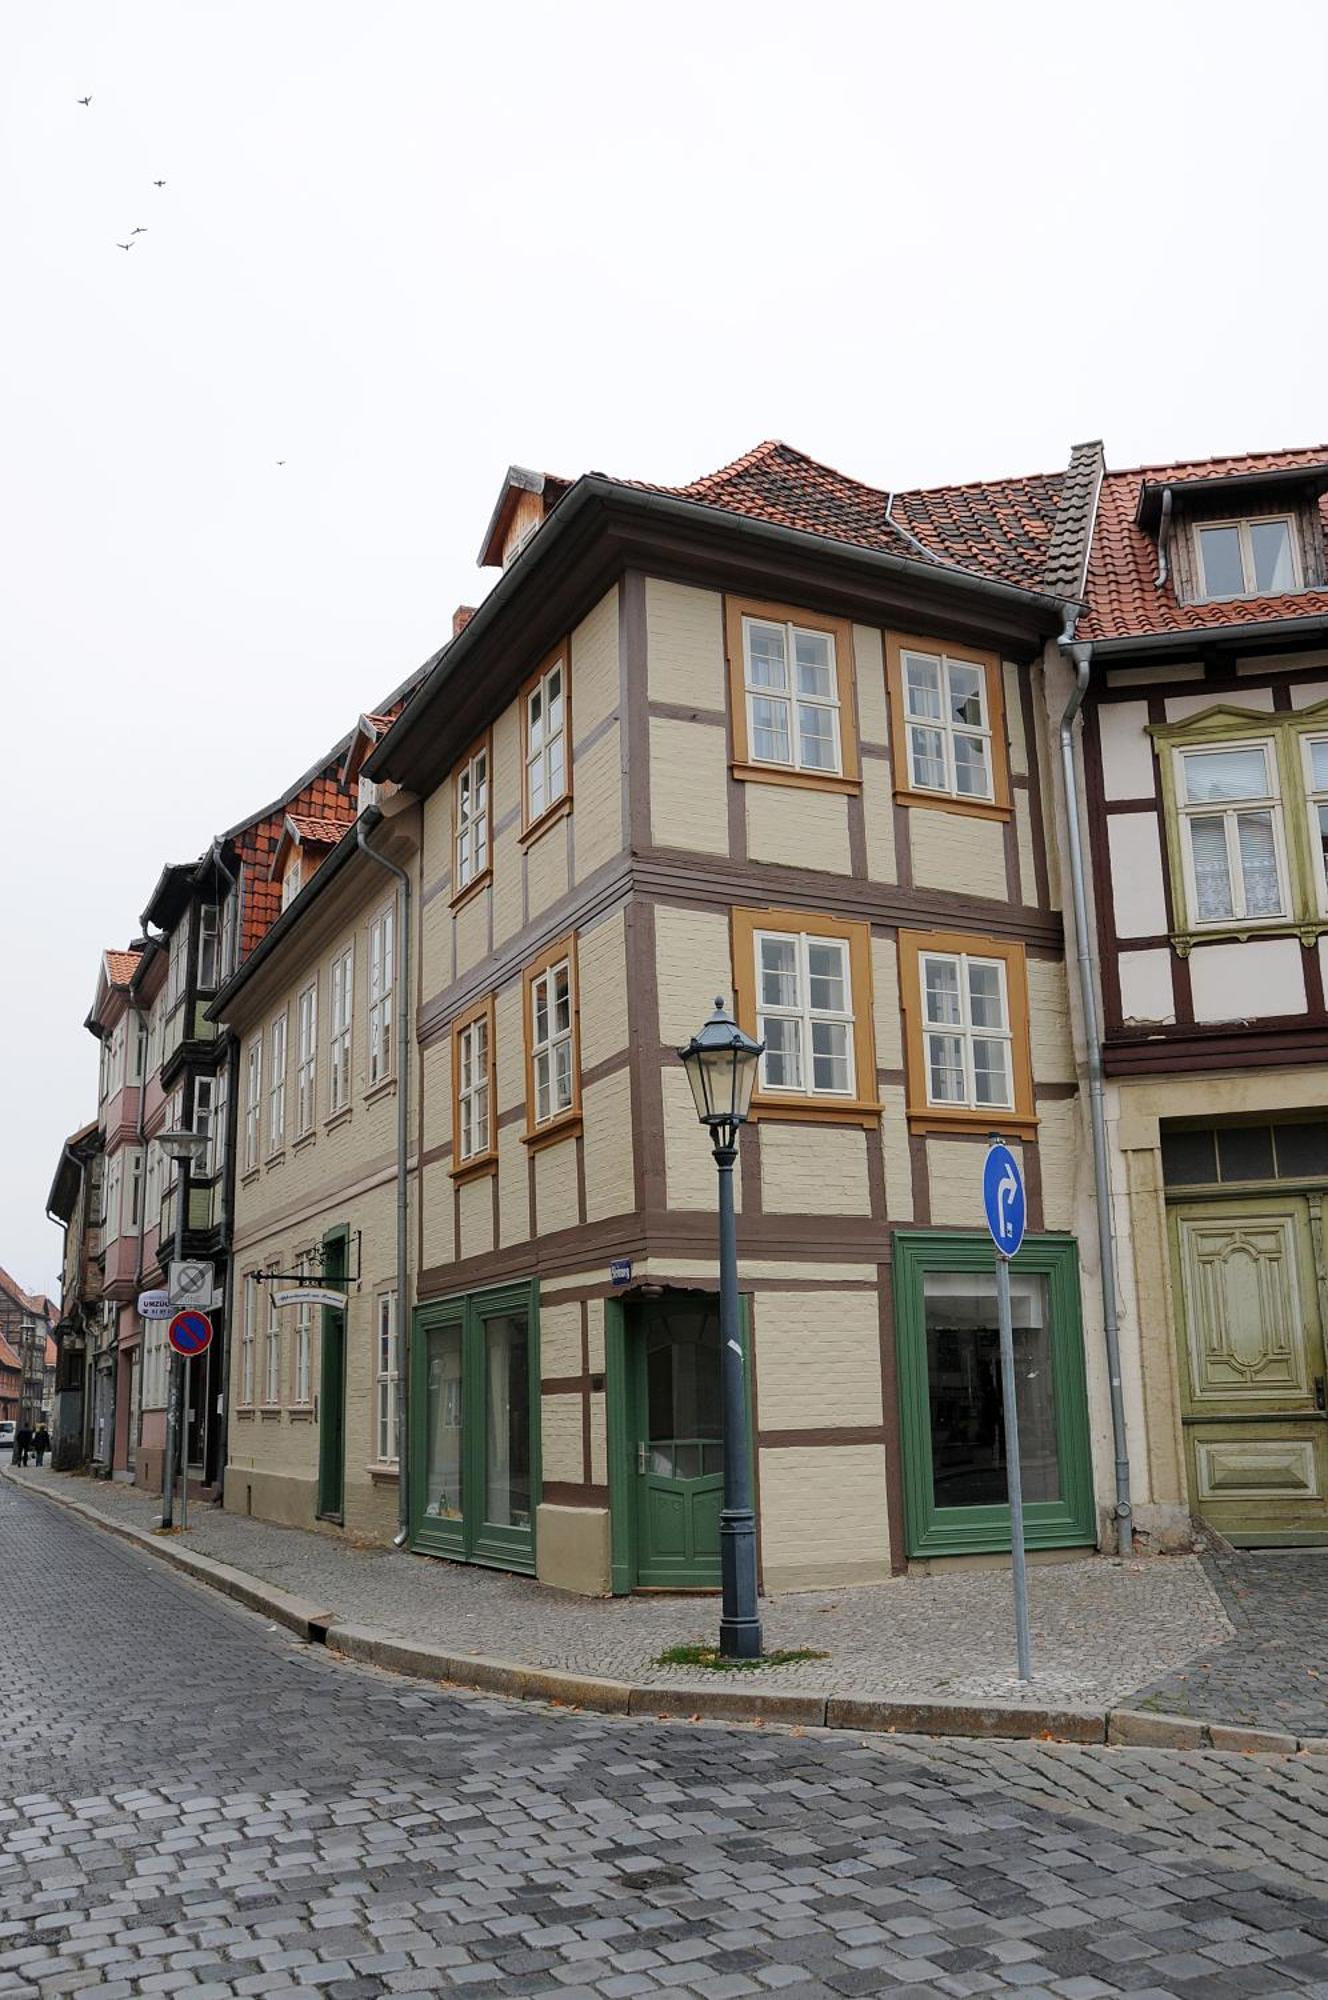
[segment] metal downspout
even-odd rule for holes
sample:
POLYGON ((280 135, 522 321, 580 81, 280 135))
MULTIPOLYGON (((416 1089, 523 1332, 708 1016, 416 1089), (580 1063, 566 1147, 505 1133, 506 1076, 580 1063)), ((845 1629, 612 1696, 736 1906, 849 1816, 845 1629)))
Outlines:
POLYGON ((411 1350, 408 1302, 408 1196, 411 956, 411 887, 408 872, 369 845, 367 834, 381 822, 381 812, 371 806, 357 822, 357 844, 369 858, 397 878, 400 888, 400 992, 402 996, 398 1027, 399 1074, 398 1083, 397 1182, 397 1363, 398 1528, 393 1544, 402 1548, 409 1538, 409 1475, 408 1386, 411 1350))
POLYGON ((1067 607, 1065 624, 1057 642, 1064 656, 1073 662, 1077 680, 1059 724, 1080 994, 1085 1027, 1104 1334, 1108 1365, 1115 1471, 1115 1512, 1118 1554, 1130 1557, 1133 1543, 1130 1473, 1121 1371, 1115 1254, 1113 1237, 1100 1027, 1088 921, 1074 724, 1089 684, 1092 645, 1073 641, 1078 609, 1067 607))

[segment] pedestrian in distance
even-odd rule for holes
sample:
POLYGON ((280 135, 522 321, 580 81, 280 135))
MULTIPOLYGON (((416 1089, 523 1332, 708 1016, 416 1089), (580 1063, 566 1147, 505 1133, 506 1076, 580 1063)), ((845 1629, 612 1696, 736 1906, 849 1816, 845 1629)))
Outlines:
POLYGON ((32 1448, 35 1454, 36 1465, 39 1470, 42 1466, 44 1455, 51 1450, 51 1439, 44 1421, 34 1433, 32 1440, 32 1448))
POLYGON ((16 1432, 13 1450, 13 1463, 20 1466, 26 1466, 32 1442, 32 1433, 28 1424, 22 1424, 16 1432))

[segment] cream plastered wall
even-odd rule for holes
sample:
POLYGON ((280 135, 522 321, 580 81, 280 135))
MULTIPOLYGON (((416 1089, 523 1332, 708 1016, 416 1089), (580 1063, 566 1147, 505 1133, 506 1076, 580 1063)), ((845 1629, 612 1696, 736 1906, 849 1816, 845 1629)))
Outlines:
POLYGON ((886 1456, 883 1444, 854 1444, 828 1448, 810 1445, 760 1449, 759 1471, 762 1563, 765 1585, 770 1591, 884 1581, 889 1574, 886 1456))
POLYGON ((310 1308, 309 1398, 300 1400, 297 1367, 298 1307, 279 1307, 279 1395, 270 1403, 267 1396, 267 1339, 270 1284, 254 1286, 253 1401, 247 1406, 242 1399, 245 1280, 255 1269, 294 1274, 301 1256, 321 1244, 325 1230, 344 1226, 350 1231, 349 1266, 361 1274, 348 1291, 344 1393, 344 1533, 387 1543, 397 1527, 396 1465, 378 1460, 376 1393, 376 1317, 378 1296, 396 1291, 396 1184, 390 1181, 354 1198, 332 1201, 318 1218, 268 1230, 237 1243, 225 1504, 230 1510, 309 1527, 327 1525, 316 1520, 320 1417, 322 1413, 322 1308, 310 1308))
POLYGON ((491 881, 452 910, 455 772, 449 772, 424 801, 423 818, 422 990, 427 1000, 477 973, 487 956, 512 943, 527 926, 537 925, 578 885, 614 859, 625 846, 620 728, 619 591, 615 584, 570 634, 571 813, 554 819, 532 838, 522 839, 522 698, 509 702, 491 725, 490 824, 491 881))

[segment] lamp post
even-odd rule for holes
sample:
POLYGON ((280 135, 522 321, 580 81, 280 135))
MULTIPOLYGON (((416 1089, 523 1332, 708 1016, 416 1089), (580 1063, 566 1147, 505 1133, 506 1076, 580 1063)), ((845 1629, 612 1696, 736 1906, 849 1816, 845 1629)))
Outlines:
MULTIPOLYGON (((174 1475, 178 1436, 183 1485, 187 1480, 187 1449, 186 1364, 183 1357, 172 1353, 165 1437, 161 1526, 168 1529, 173 1525, 174 1475)), ((192 1166, 201 1163, 209 1146, 208 1136, 183 1129, 161 1132, 154 1141, 161 1154, 178 1168, 174 1239, 168 1288, 175 1268, 183 1259, 192 1166)), ((182 1501, 187 1508, 187 1495, 182 1494, 182 1501)))
POLYGON ((748 1400, 740 1330, 733 1183, 739 1129, 748 1117, 759 1060, 766 1046, 743 1033, 725 1010, 722 997, 716 997, 714 1014, 678 1054, 686 1069, 700 1121, 709 1129, 719 1182, 720 1317, 723 1424, 723 1508, 720 1519, 721 1591, 720 1654, 731 1659, 757 1659, 763 1651, 757 1594, 755 1525, 747 1433, 748 1400))

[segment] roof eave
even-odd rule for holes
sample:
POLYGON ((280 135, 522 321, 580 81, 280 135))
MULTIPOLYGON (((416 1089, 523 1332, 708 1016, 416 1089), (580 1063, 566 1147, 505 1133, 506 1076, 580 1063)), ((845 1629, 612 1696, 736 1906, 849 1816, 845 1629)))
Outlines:
POLYGON ((1246 645, 1252 640, 1274 641, 1286 638, 1328 635, 1328 614, 1313 614, 1283 619, 1251 621, 1247 623, 1161 630, 1139 635, 1124 635, 1113 638, 1095 638, 1090 641, 1095 657, 1120 657, 1140 653, 1154 653, 1162 649, 1193 653, 1201 648, 1217 645, 1246 645))

